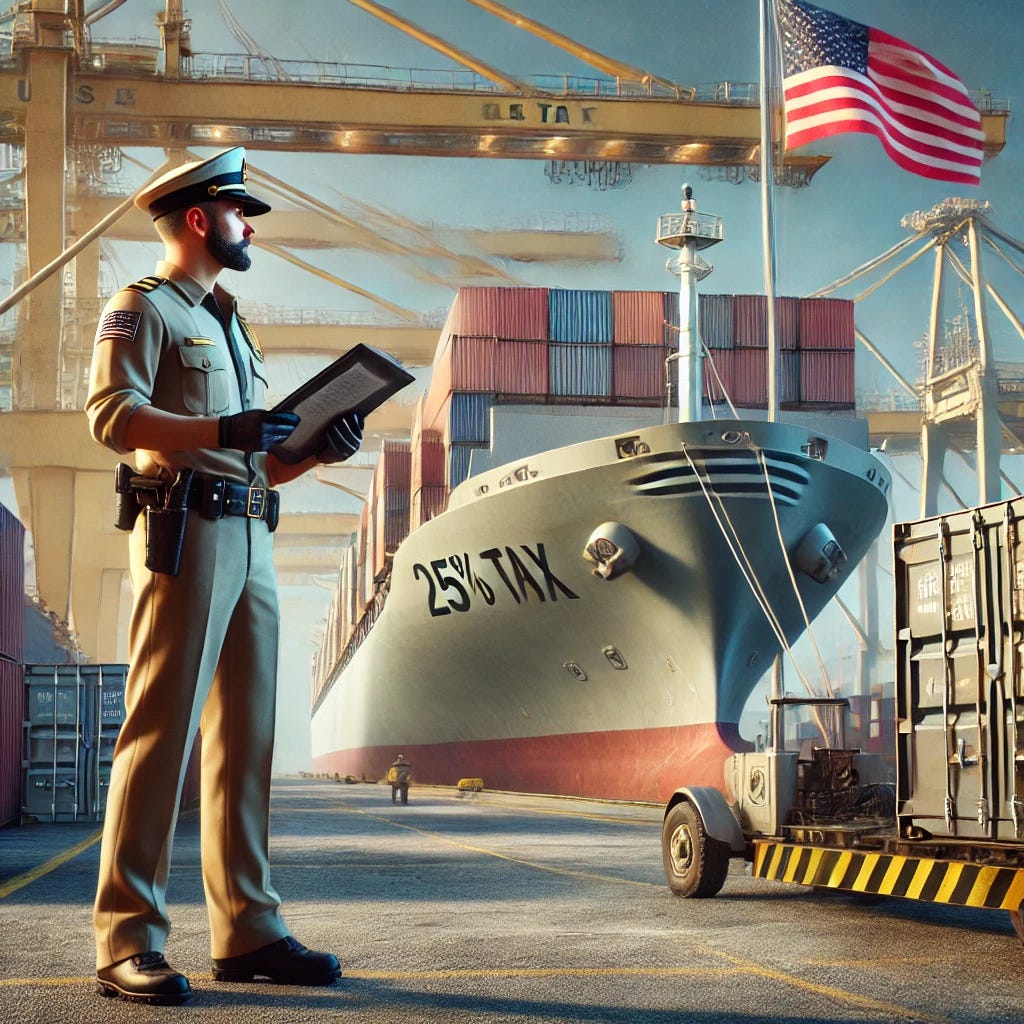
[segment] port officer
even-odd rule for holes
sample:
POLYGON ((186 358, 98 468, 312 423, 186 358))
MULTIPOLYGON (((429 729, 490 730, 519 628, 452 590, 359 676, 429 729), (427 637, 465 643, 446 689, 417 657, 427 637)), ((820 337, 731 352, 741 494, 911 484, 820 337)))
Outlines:
POLYGON ((265 411, 265 365, 256 336, 217 279, 222 269, 247 270, 252 218, 271 208, 247 192, 244 149, 235 148, 169 172, 140 191, 135 203, 152 216, 166 251, 154 274, 119 291, 107 305, 98 324, 86 410, 94 439, 121 454, 134 452, 136 468, 125 467, 121 528, 130 528, 130 570, 134 599, 129 632, 130 664, 125 693, 126 714, 115 749, 107 798, 94 917, 98 989, 102 995, 152 1003, 182 1003, 190 997, 189 981, 163 958, 169 926, 165 897, 173 836, 189 751, 201 730, 201 854, 215 980, 229 982, 261 977, 287 984, 331 984, 341 973, 334 954, 309 950, 290 935, 269 877, 268 836, 270 777, 274 730, 279 613, 271 544, 278 506, 274 485, 294 478, 318 462, 336 462, 352 456, 361 443, 362 418, 352 415, 335 419, 318 454, 291 466, 267 451, 287 438, 299 420, 294 414, 265 411))

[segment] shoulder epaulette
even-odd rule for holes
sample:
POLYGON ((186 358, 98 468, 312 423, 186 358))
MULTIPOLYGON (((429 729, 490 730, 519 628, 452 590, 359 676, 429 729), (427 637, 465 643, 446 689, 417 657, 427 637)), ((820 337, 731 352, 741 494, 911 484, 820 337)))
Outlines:
POLYGON ((167 279, 155 276, 147 276, 140 280, 126 286, 129 289, 144 293, 151 292, 165 283, 167 279))

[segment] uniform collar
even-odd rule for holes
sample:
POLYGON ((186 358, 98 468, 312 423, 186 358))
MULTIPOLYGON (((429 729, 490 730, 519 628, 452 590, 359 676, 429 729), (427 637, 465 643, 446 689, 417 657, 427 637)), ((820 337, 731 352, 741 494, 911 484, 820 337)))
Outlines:
MULTIPOLYGON (((203 299, 209 292, 197 281, 177 265, 162 260, 157 263, 156 270, 156 275, 165 279, 194 307, 200 305, 203 299)), ((216 298, 219 305, 223 306, 225 298, 229 307, 234 310, 236 303, 235 297, 216 282, 212 293, 216 298)))

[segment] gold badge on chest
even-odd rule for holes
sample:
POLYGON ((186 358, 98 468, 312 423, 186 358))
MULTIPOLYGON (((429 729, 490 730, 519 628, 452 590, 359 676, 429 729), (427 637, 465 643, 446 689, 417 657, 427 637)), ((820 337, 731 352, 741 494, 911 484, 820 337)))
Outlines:
POLYGON ((264 361, 263 351, 253 329, 247 319, 237 315, 237 319, 246 342, 254 355, 260 362, 264 361))

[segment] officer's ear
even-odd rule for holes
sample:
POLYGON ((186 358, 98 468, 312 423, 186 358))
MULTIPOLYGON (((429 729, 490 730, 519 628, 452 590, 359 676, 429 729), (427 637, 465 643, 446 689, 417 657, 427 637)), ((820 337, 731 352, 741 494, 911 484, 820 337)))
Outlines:
POLYGON ((206 210, 199 206, 194 206, 187 209, 184 216, 184 221, 187 228, 201 237, 205 237, 209 230, 211 222, 208 214, 206 210))

